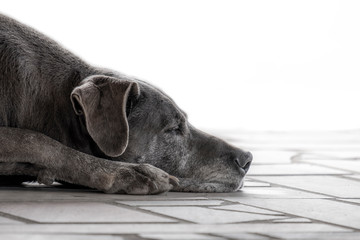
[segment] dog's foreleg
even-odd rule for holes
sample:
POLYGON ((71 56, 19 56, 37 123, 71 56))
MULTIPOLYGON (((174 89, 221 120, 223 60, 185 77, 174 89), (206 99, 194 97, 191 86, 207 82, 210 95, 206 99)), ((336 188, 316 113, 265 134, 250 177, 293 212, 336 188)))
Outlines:
POLYGON ((44 135, 33 131, 23 129, 0 127, 0 162, 5 163, 29 163, 39 167, 38 177, 41 181, 50 182, 53 178, 62 181, 94 188, 111 193, 117 192, 135 194, 154 194, 170 190, 177 182, 176 178, 153 166, 146 164, 135 164, 119 162, 115 162, 95 157, 78 151, 68 147, 55 140, 44 135))
POLYGON ((29 163, 10 163, 0 162, 0 175, 4 175, 2 176, 8 175, 28 176, 37 177, 39 173, 43 168, 39 167, 29 163))

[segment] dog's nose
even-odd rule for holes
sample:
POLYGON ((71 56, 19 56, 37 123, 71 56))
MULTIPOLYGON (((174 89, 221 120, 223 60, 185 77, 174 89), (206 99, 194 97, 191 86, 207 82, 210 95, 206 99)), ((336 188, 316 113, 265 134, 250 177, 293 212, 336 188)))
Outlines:
POLYGON ((244 154, 240 157, 242 158, 236 157, 234 160, 236 164, 237 165, 245 171, 245 173, 247 173, 250 167, 253 157, 251 153, 249 152, 248 152, 244 154))

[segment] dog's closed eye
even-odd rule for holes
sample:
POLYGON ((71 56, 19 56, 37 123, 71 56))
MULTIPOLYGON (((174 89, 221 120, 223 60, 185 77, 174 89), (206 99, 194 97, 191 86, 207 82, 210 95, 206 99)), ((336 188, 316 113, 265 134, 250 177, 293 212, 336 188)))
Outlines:
POLYGON ((165 133, 170 134, 178 135, 183 134, 183 132, 181 126, 182 125, 178 125, 174 127, 172 127, 170 128, 165 131, 165 133))

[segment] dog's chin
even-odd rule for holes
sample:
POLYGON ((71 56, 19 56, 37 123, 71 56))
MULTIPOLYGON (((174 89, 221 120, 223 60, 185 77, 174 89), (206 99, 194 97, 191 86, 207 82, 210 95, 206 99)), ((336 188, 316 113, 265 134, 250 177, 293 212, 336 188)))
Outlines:
POLYGON ((184 178, 180 178, 179 181, 179 185, 174 187, 171 191, 178 192, 187 192, 208 193, 219 193, 234 192, 240 190, 243 186, 244 184, 243 179, 237 179, 233 181, 225 180, 224 181, 220 180, 219 179, 207 182, 203 182, 200 180, 196 179, 184 178))
POLYGON ((244 178, 237 178, 239 179, 234 179, 231 181, 227 180, 229 181, 224 181, 224 183, 223 183, 226 187, 229 190, 226 192, 233 192, 240 191, 244 186, 244 178))

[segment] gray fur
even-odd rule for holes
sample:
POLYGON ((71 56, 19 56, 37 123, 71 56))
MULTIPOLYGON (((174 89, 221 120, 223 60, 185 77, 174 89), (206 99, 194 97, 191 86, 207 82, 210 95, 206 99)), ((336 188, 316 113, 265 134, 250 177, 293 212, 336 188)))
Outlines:
POLYGON ((78 184, 111 193, 152 194, 167 191, 218 192, 234 191, 242 186, 244 177, 250 165, 252 158, 250 154, 196 129, 188 122, 186 114, 164 93, 155 87, 138 79, 108 70, 92 67, 40 33, 12 19, 0 14, 0 182, 9 179, 23 181, 25 176, 49 185, 55 180, 78 184))

